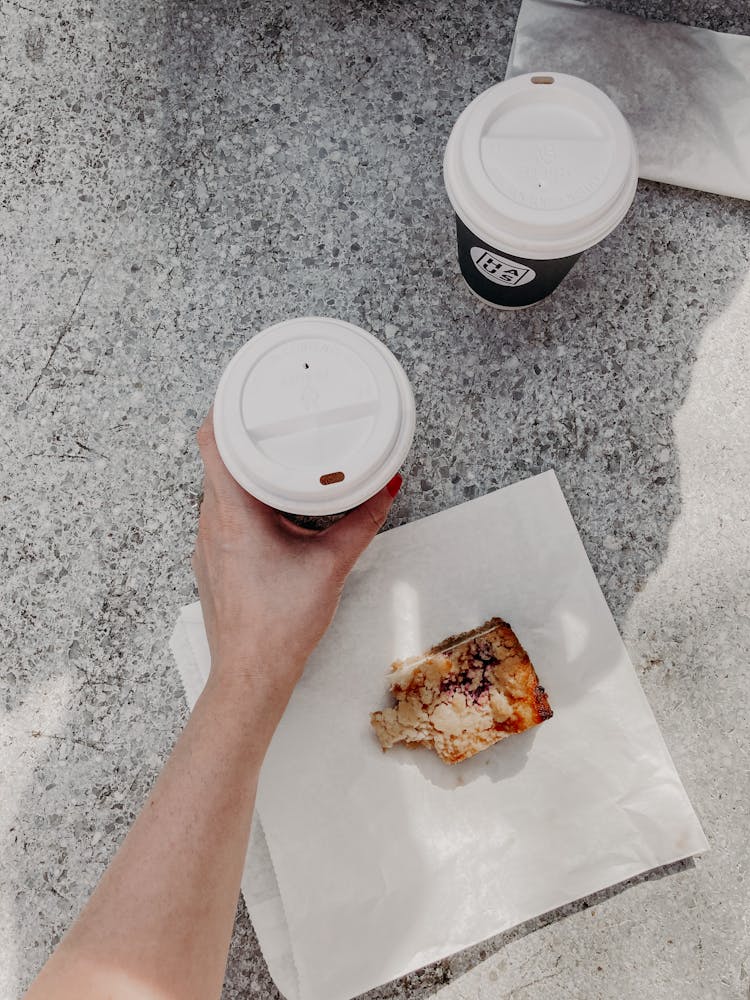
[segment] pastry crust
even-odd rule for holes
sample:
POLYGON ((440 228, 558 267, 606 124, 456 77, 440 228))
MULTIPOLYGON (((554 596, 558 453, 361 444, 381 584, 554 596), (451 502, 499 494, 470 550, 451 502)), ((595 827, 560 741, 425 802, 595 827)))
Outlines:
POLYGON ((431 747, 446 763, 457 763, 507 737, 541 723, 553 714, 546 694, 526 653, 508 623, 499 618, 493 618, 478 628, 443 640, 422 655, 391 664, 391 690, 395 700, 395 706, 371 714, 371 723, 384 751, 399 743, 431 747))

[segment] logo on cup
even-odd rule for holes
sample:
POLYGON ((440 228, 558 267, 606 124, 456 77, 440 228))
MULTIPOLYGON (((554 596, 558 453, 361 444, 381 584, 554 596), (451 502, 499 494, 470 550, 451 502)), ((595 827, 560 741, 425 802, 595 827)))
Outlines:
POLYGON ((536 272, 530 268, 480 247, 474 246, 470 251, 472 259, 478 271, 491 281, 499 285, 508 286, 520 286, 530 282, 536 277, 536 272))

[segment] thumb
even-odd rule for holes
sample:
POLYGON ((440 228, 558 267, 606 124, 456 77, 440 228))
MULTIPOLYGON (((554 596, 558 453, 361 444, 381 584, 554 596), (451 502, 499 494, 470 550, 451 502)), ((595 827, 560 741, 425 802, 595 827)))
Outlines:
POLYGON ((403 482, 401 475, 397 473, 384 488, 326 531, 326 540, 345 565, 346 573, 350 570, 361 554, 384 524, 394 500, 403 482))

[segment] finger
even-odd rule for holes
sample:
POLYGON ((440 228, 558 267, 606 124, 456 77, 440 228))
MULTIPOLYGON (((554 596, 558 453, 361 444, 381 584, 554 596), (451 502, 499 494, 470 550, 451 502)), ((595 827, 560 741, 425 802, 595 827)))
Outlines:
POLYGON ((261 501, 254 497, 241 487, 228 471, 219 453, 215 438, 213 420, 213 407, 211 407, 196 436, 205 471, 204 493, 207 497, 210 493, 221 505, 234 505, 253 512, 257 515, 269 520, 273 518, 275 512, 261 501))
POLYGON ((211 482, 214 487, 221 487, 225 482, 228 486, 233 482, 236 488, 238 485, 231 477, 219 453, 215 438, 213 420, 213 406, 211 406, 206 417, 197 432, 196 438, 205 469, 206 479, 211 482))
POLYGON ((332 547, 342 561, 347 572, 354 564, 364 550, 384 524, 396 495, 401 487, 403 480, 398 473, 384 488, 367 501, 331 527, 325 534, 326 544, 332 547))

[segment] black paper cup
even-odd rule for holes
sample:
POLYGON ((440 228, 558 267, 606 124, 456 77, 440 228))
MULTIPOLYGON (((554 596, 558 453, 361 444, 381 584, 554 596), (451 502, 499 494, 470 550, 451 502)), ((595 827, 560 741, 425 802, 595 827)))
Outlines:
POLYGON ((472 292, 485 302, 501 309, 521 309, 540 301, 553 292, 579 259, 580 253, 558 259, 542 260, 516 257, 505 251, 489 245, 474 233, 456 216, 458 247, 458 259, 462 275, 472 292))
POLYGON ((471 291, 485 303, 503 309, 521 309, 543 300, 556 289, 584 251, 601 241, 621 222, 633 201, 638 177, 637 151, 631 130, 617 107, 602 91, 587 82, 565 74, 537 73, 509 79, 480 94, 463 112, 453 127, 445 152, 444 173, 446 189, 456 216, 459 268, 471 291))

